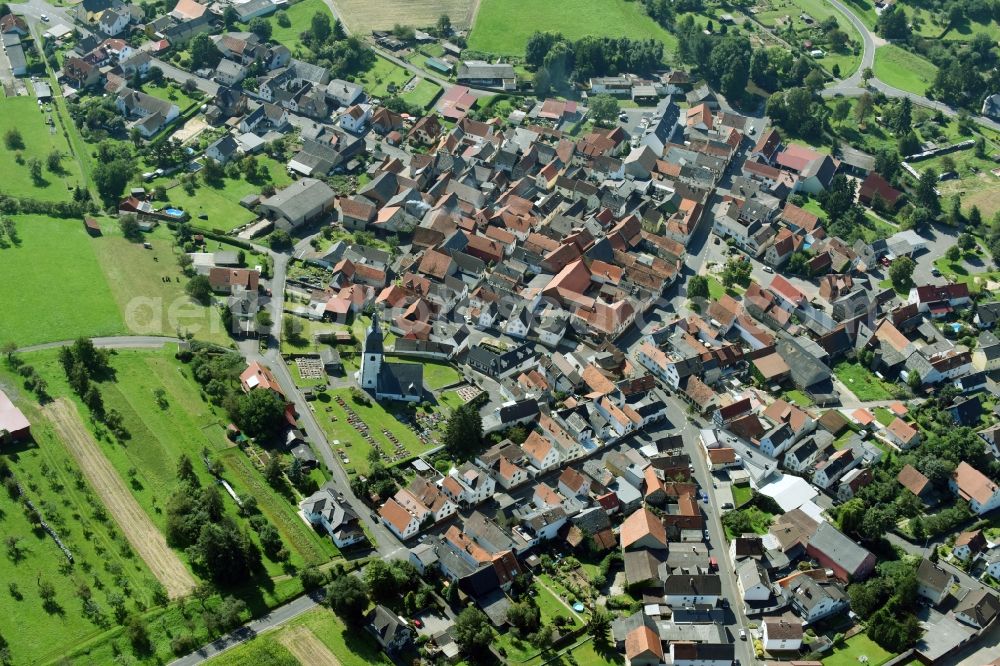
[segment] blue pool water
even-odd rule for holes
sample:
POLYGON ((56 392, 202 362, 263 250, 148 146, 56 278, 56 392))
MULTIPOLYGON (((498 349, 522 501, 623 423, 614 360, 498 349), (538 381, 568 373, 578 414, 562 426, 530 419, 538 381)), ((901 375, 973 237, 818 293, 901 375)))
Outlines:
POLYGON ((181 218, 184 216, 184 212, 181 210, 173 208, 168 208, 164 210, 165 214, 172 217, 181 218))

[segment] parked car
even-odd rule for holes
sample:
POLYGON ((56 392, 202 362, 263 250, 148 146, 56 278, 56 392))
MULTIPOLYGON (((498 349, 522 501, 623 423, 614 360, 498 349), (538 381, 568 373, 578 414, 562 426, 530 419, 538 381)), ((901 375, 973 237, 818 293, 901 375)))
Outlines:
POLYGON ((419 629, 423 627, 424 625, 422 621, 418 618, 413 618, 412 622, 415 627, 419 629))
POLYGON ((764 266, 763 269, 764 272, 769 273, 774 273, 774 271, 772 267, 768 266, 764 266))
POLYGON ((746 631, 743 629, 741 629, 740 632, 740 639, 742 640, 746 640, 746 631))

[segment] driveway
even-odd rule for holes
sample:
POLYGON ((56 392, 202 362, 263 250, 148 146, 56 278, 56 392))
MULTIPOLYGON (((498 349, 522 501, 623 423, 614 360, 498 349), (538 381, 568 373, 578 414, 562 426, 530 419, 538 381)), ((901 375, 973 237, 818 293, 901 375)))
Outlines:
POLYGON ((159 58, 152 58, 150 62, 152 66, 158 67, 163 73, 165 77, 177 83, 182 85, 188 80, 193 80, 199 90, 212 97, 216 95, 220 86, 218 83, 186 71, 175 66, 159 58))

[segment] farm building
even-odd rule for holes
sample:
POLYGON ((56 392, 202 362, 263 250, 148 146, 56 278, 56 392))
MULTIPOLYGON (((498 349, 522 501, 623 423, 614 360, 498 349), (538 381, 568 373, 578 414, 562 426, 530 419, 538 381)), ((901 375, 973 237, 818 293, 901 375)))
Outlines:
POLYGON ((12 402, 3 391, 0 391, 0 444, 9 441, 24 441, 30 437, 30 423, 24 415, 12 402))

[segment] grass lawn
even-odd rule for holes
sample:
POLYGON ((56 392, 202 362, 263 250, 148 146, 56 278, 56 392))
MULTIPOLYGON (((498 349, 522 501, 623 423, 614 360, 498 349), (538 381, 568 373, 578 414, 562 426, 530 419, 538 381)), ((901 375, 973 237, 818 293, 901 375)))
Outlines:
POLYGON ((955 282, 963 282, 968 284, 970 291, 979 292, 986 288, 988 281, 1000 281, 1000 270, 984 270, 986 266, 985 262, 991 262, 989 258, 982 258, 974 254, 966 253, 963 259, 953 262, 945 258, 941 257, 934 261, 934 265, 941 273, 945 277, 955 282))
POLYGON ((71 199, 73 188, 83 184, 78 162, 70 155, 70 148, 55 114, 50 111, 41 111, 34 96, 0 98, 0 136, 4 136, 4 144, 0 149, 0 170, 4 175, 0 192, 17 197, 25 197, 48 201, 67 201, 71 199), (42 180, 37 186, 33 181, 27 165, 17 163, 18 153, 25 162, 35 157, 43 163, 42 180), (58 174, 50 172, 46 164, 47 155, 56 150, 63 154, 62 165, 64 173, 58 174), (6 146, 6 134, 15 127, 21 135, 24 149, 11 149, 6 146), (51 127, 45 123, 50 116, 55 124, 51 127))
POLYGON ((894 656, 876 644, 863 633, 860 633, 847 640, 844 648, 835 650, 831 655, 822 660, 823 666, 855 666, 859 663, 858 658, 865 655, 868 659, 867 666, 878 666, 894 656))
POLYGON ((0 319, 0 340, 12 340, 21 346, 44 342, 72 339, 81 335, 95 336, 121 334, 126 330, 123 318, 99 261, 96 249, 99 240, 92 240, 85 231, 81 220, 64 220, 32 215, 14 217, 21 245, 0 249, 0 301, 3 305, 3 315, 0 319))
POLYGON ((267 157, 257 156, 258 164, 269 175, 256 184, 240 179, 236 180, 225 178, 220 188, 207 185, 199 178, 197 187, 191 196, 171 177, 160 178, 145 187, 164 187, 166 201, 157 203, 160 207, 166 207, 166 202, 187 212, 197 224, 225 232, 256 219, 256 215, 251 211, 239 205, 240 199, 251 194, 259 194, 265 184, 271 183, 279 190, 290 183, 291 179, 282 165, 267 157), (207 220, 198 219, 201 214, 207 215, 207 220))
POLYGON ((880 379, 866 369, 856 363, 842 362, 834 366, 834 371, 838 379, 845 384, 852 393, 862 402, 888 400, 894 397, 893 384, 880 379))
POLYGON ((786 401, 794 401, 797 406, 805 408, 813 405, 813 401, 804 393, 801 390, 793 389, 785 392, 784 397, 786 401))
POLYGON ((731 487, 731 491, 733 496, 735 508, 740 508, 752 499, 752 490, 748 484, 733 484, 731 487))
POLYGON ((855 434, 854 430, 848 428, 839 436, 835 439, 833 443, 833 447, 837 450, 844 448, 847 444, 853 437, 855 434))
POLYGON ((555 0, 551 2, 536 2, 532 0, 482 0, 468 43, 470 49, 498 54, 523 56, 526 43, 531 34, 536 31, 560 32, 572 41, 588 35, 618 37, 626 34, 633 39, 658 39, 664 43, 666 54, 675 50, 677 43, 676 37, 661 27, 645 14, 641 4, 622 0, 555 0), (518 17, 515 22, 510 17, 518 17), (574 20, 566 21, 571 16, 574 20))
POLYGON ((422 79, 412 90, 401 95, 401 98, 408 103, 419 107, 423 109, 430 107, 443 90, 439 85, 430 81, 422 79))
POLYGON ((597 646, 591 638, 588 636, 581 641, 568 648, 562 650, 554 657, 550 657, 550 653, 541 654, 525 663, 525 666, 540 666, 544 663, 548 666, 621 666, 625 664, 625 656, 612 645, 597 646))
POLYGON ((388 90, 390 85, 394 85, 394 90, 400 90, 414 76, 409 71, 381 57, 377 57, 373 66, 358 78, 357 82, 363 84, 367 93, 372 97, 384 97, 394 94, 388 90))
MULTIPOLYGON (((426 362, 419 362, 423 367, 423 377, 425 386, 433 390, 458 383, 462 380, 463 375, 452 366, 446 363, 426 362)), ((404 359, 393 359, 394 362, 414 362, 404 359)))
POLYGON ((160 86, 150 85, 143 86, 143 91, 152 96, 177 105, 182 113, 193 105, 200 102, 186 93, 178 86, 172 83, 166 83, 160 86))
POLYGON ((937 69, 935 65, 921 57, 894 45, 890 44, 876 49, 873 69, 876 76, 886 84, 915 94, 924 95, 927 89, 933 82, 937 69))
POLYGON ((825 220, 827 217, 827 213, 820 205, 818 201, 810 198, 806 200, 805 204, 801 207, 805 210, 817 216, 821 220, 825 220))
POLYGON ((887 426, 895 420, 895 415, 885 407, 876 407, 873 411, 876 420, 883 426, 887 426))
POLYGON ((373 448, 348 421, 348 414, 331 396, 340 396, 368 427, 370 435, 386 454, 392 455, 394 446, 383 432, 383 428, 392 433, 408 453, 407 458, 420 454, 433 446, 424 444, 410 428, 397 417, 410 418, 405 408, 387 402, 385 406, 373 400, 369 407, 353 401, 349 389, 344 388, 329 392, 313 403, 317 420, 327 435, 335 449, 343 448, 349 462, 344 464, 346 470, 366 475, 370 464, 366 458, 373 448), (338 440, 340 444, 334 444, 332 440, 338 440))
POLYGON ((278 11, 285 11, 290 23, 287 28, 279 25, 276 18, 276 13, 267 18, 272 27, 272 41, 278 42, 293 50, 301 46, 300 34, 310 28, 313 15, 317 12, 321 12, 330 15, 330 11, 323 0, 303 0, 294 4, 290 4, 280 7, 278 11))
MULTIPOLYGON (((276 629, 257 637, 243 645, 235 648, 214 659, 209 663, 224 665, 263 664, 277 664, 282 665, 286 662, 257 661, 254 656, 261 654, 261 648, 257 647, 260 643, 272 643, 279 647, 283 635, 292 632, 300 632, 305 628, 322 642, 336 657, 342 666, 390 666, 391 662, 380 649, 369 632, 348 629, 330 610, 320 607, 305 613, 276 629)), ((272 649, 272 653, 283 654, 272 649)), ((293 659, 292 664, 299 663, 293 659)))

